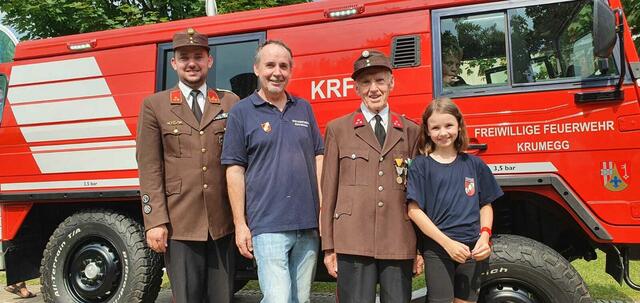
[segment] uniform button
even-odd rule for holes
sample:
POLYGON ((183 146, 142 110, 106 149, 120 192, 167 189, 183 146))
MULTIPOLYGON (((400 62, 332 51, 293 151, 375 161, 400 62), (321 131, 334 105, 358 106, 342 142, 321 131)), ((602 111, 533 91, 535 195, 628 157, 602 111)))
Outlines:
POLYGON ((335 220, 336 219, 340 217, 339 216, 336 212, 334 215, 335 220))
POLYGON ((200 131, 199 133, 200 135, 204 135, 204 131, 200 131))
POLYGON ((180 131, 178 129, 174 129, 173 132, 174 133, 176 134, 180 131))
POLYGON ((203 153, 205 153, 206 152, 206 148, 202 148, 201 151, 203 153))
POLYGON ((354 154, 352 154, 351 157, 351 159, 356 159, 356 155, 354 154))
POLYGON ((379 186, 378 189, 378 191, 382 192, 384 188, 382 187, 384 186, 379 186))
POLYGON ((204 165, 202 168, 203 171, 206 171, 207 169, 206 165, 205 167, 204 165))
POLYGON ((379 201, 377 205, 380 207, 383 207, 384 206, 384 202, 380 201, 379 201))
POLYGON ((380 163, 381 162, 385 159, 384 158, 382 155, 379 159, 380 163))
POLYGON ((378 174, 379 176, 383 176, 384 174, 384 172, 383 171, 379 171, 378 174))
POLYGON ((207 183, 206 185, 205 183, 203 186, 204 189, 207 189, 208 187, 207 183))

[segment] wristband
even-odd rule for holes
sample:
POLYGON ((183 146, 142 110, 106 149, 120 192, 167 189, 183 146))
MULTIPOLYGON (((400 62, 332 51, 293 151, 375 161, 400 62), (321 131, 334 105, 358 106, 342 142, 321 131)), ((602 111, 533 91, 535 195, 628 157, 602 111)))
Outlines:
POLYGON ((492 232, 491 228, 487 227, 482 227, 480 230, 480 234, 481 236, 482 232, 487 232, 490 237, 492 236, 492 232))

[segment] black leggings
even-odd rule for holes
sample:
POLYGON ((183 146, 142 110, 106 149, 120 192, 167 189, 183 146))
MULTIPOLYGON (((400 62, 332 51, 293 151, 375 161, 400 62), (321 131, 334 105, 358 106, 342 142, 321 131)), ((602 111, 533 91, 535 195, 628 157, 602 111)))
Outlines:
MULTIPOLYGON (((425 275, 427 287, 427 302, 432 303, 451 303, 455 297, 462 300, 476 302, 478 299, 481 283, 482 274, 488 269, 488 259, 478 262, 473 259, 469 259, 464 263, 459 263, 452 260, 444 249, 434 241, 430 239, 423 239, 423 253, 425 265, 425 275)), ((471 250, 476 243, 465 243, 471 250)))

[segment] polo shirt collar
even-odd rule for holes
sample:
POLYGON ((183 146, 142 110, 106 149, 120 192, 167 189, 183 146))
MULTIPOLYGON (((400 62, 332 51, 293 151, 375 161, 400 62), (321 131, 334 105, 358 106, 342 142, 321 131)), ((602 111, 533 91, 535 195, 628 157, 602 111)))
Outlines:
MULTIPOLYGON (((259 106, 266 104, 268 104, 268 102, 261 97, 258 93, 258 90, 256 90, 252 95, 251 101, 256 107, 259 106)), ((297 101, 296 98, 292 98, 290 94, 289 93, 285 91, 285 93, 287 97, 287 103, 294 103, 297 101)))

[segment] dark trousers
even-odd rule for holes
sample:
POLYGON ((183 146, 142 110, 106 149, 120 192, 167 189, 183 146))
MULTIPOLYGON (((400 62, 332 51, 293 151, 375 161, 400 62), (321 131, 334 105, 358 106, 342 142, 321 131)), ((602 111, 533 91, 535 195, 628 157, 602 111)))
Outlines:
POLYGON ((337 302, 342 303, 368 303, 375 302, 376 292, 376 285, 380 283, 380 303, 407 303, 411 300, 413 260, 396 260, 376 259, 369 257, 341 254, 337 256, 338 262, 337 295, 337 302))
POLYGON ((173 295, 173 303, 231 303, 233 298, 233 285, 235 273, 235 244, 233 235, 229 235, 214 241, 209 237, 208 241, 191 241, 169 240, 167 250, 164 257, 173 295))

